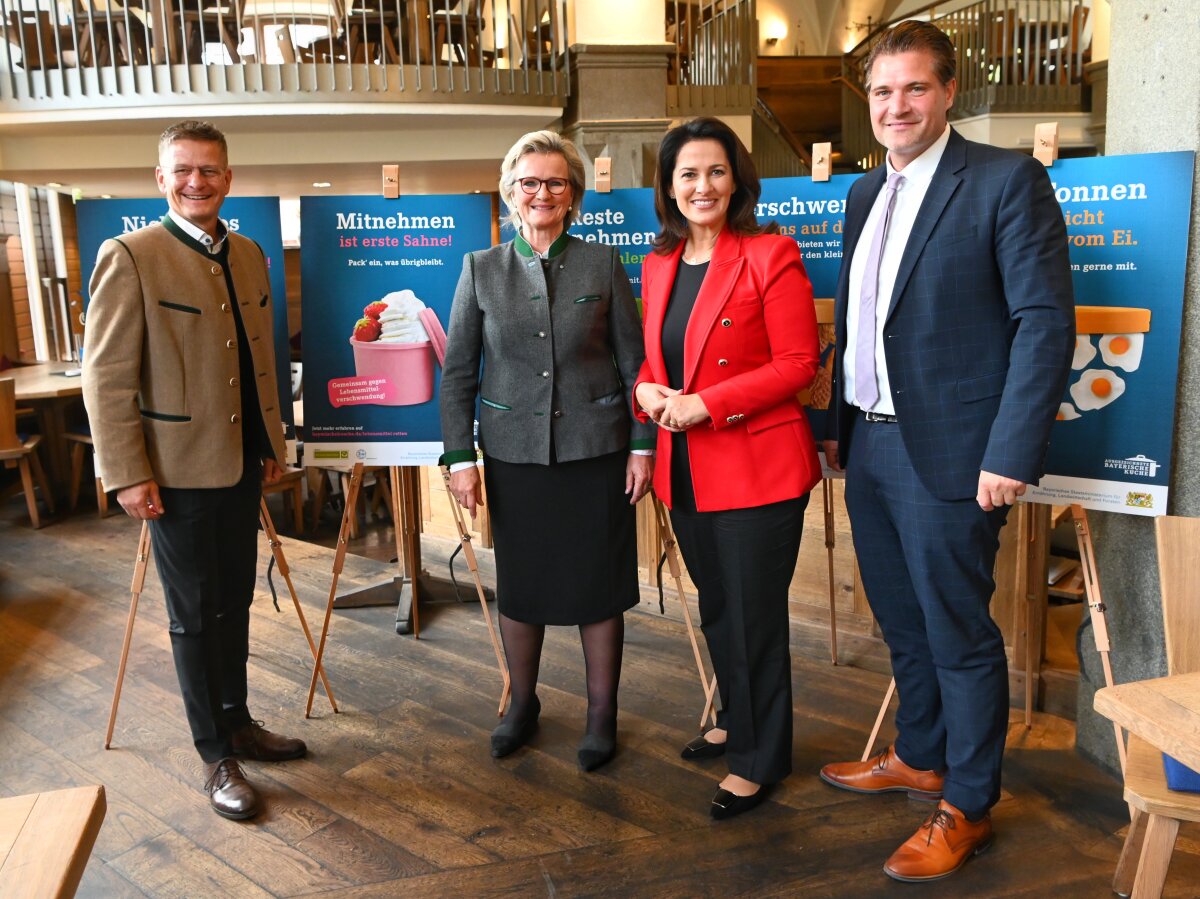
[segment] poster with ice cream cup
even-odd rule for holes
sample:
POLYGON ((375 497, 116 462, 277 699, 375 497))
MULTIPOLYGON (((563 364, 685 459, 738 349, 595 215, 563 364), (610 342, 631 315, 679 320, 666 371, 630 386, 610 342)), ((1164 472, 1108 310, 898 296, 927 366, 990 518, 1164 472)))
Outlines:
MULTIPOLYGON (((279 202, 278 197, 247 197, 229 196, 222 204, 221 215, 231 230, 255 240, 263 250, 268 266, 273 305, 273 332, 280 413, 286 429, 290 463, 295 461, 295 436, 290 371, 290 334, 287 317, 286 286, 279 202)), ((161 219, 167 213, 167 203, 162 196, 135 199, 80 200, 75 207, 85 310, 89 299, 88 289, 99 249, 104 240, 131 232, 161 219)))
POLYGON ((301 198, 301 298, 305 394, 306 464, 348 466, 358 461, 372 465, 432 465, 443 451, 437 398, 447 335, 444 331, 465 253, 491 246, 491 198, 473 196, 418 196, 389 200, 374 196, 301 198))
POLYGON ((1153 516, 1167 513, 1194 156, 1192 152, 1168 153, 1061 160, 1048 170, 1067 225, 1075 292, 1077 335, 1068 384, 1051 437, 1045 476, 1026 499, 1055 503, 1077 503, 1090 509, 1153 516))

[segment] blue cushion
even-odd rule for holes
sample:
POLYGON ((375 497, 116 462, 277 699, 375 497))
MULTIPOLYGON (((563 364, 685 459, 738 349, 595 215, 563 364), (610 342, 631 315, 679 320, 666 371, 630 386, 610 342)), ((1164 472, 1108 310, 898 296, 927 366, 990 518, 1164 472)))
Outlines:
POLYGON ((1200 792, 1200 774, 1163 752, 1164 769, 1168 788, 1177 791, 1200 792))

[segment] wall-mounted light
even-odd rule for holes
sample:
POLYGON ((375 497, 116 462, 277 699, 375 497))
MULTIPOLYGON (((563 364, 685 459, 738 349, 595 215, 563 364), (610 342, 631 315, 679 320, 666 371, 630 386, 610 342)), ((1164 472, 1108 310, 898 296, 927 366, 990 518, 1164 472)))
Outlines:
POLYGON ((325 181, 319 181, 311 183, 314 188, 328 188, 332 186, 331 182, 325 181))
POLYGON ((787 36, 788 30, 788 25, 784 20, 776 18, 772 18, 764 21, 764 43, 769 46, 774 46, 781 40, 787 36))

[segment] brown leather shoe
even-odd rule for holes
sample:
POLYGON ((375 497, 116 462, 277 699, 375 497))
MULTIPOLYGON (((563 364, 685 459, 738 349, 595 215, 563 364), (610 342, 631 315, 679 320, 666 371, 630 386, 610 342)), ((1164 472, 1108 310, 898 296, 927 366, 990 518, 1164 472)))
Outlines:
POLYGON ((910 798, 928 801, 937 801, 943 796, 943 774, 933 771, 925 771, 911 768, 898 757, 894 748, 889 746, 881 754, 866 761, 837 763, 824 766, 820 772, 820 778, 830 785, 857 793, 872 794, 892 792, 906 792, 910 798))
POLYGON ((289 760, 303 757, 307 751, 306 745, 302 740, 275 734, 265 729, 262 721, 254 721, 234 731, 232 738, 234 754, 240 758, 268 762, 289 760))
POLYGON ((217 814, 229 819, 240 820, 255 816, 260 810, 259 799, 253 787, 246 781, 237 761, 232 758, 227 758, 205 765, 207 778, 204 788, 209 797, 211 806, 217 814))
POLYGON ((920 882, 943 878, 955 872, 970 858, 985 851, 990 847, 993 836, 990 815, 986 815, 980 821, 972 823, 956 808, 942 799, 935 811, 907 841, 898 848, 884 865, 884 872, 896 880, 907 882, 920 882))

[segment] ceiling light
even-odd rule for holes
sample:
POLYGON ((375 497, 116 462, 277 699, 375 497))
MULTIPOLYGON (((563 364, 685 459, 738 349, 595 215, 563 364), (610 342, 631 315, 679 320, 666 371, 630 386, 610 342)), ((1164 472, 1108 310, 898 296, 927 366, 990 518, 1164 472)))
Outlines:
POLYGON ((101 194, 101 199, 106 199, 104 200, 112 199, 112 195, 110 194, 101 194))
POLYGON ((325 181, 319 181, 311 183, 314 188, 328 188, 332 186, 331 182, 325 181))
POLYGON ((63 184, 59 182, 48 182, 47 187, 54 189, 62 188, 63 184))

